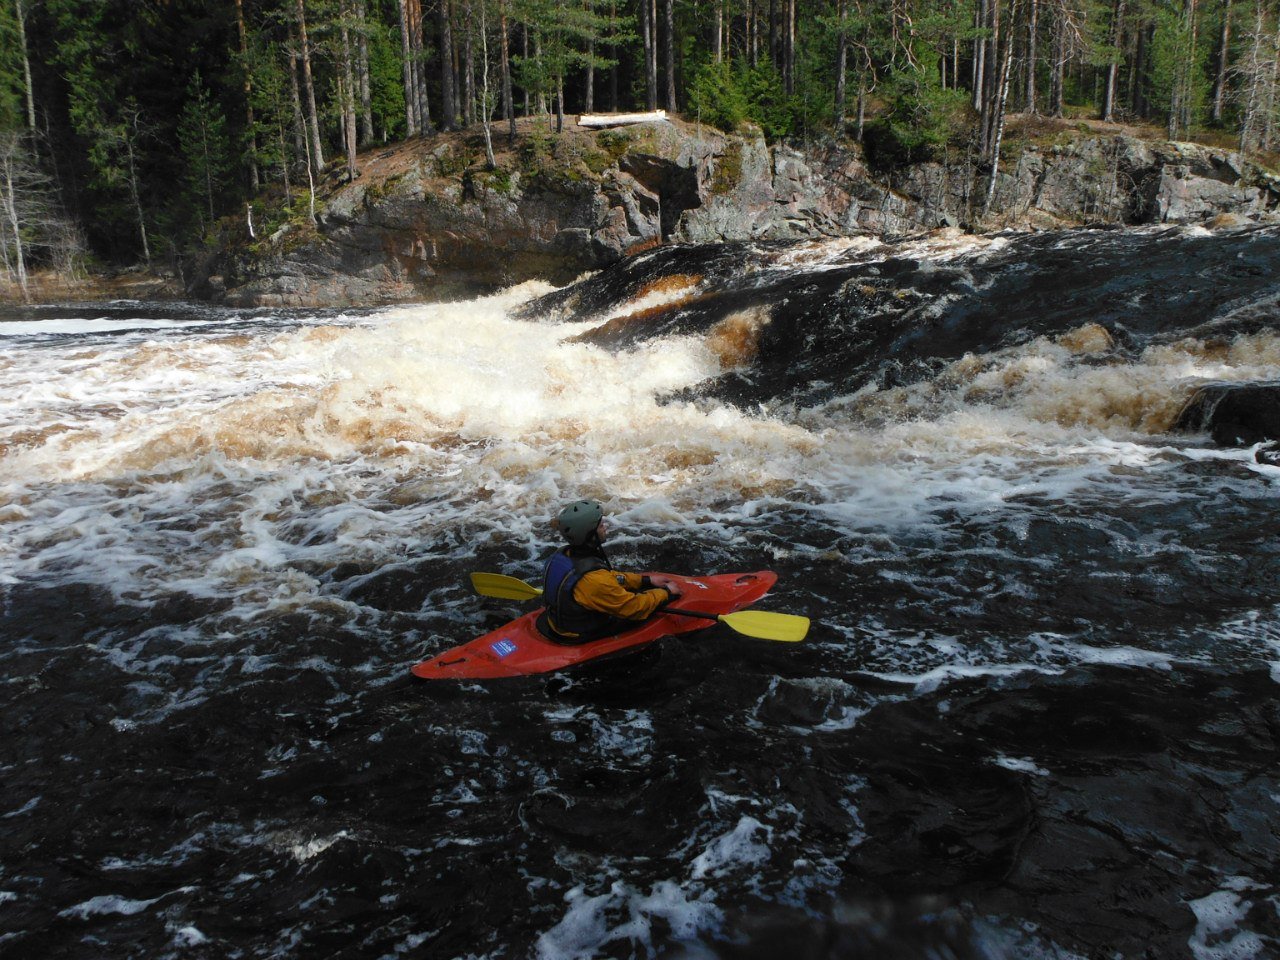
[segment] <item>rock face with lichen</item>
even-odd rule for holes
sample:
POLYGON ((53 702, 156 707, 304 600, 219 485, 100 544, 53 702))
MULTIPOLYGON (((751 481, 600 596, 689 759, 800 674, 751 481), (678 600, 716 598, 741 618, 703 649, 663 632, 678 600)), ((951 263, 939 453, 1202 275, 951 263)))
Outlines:
MULTIPOLYGON (((561 283, 655 243, 832 237, 866 232, 895 234, 979 222, 990 174, 961 164, 921 163, 888 171, 873 171, 856 145, 768 146, 757 130, 731 135, 684 122, 660 122, 597 131, 569 126, 558 138, 527 121, 515 148, 500 155, 497 170, 485 170, 479 137, 459 134, 414 141, 364 157, 364 172, 353 182, 324 184, 315 227, 288 224, 249 246, 229 247, 192 266, 189 293, 238 305, 313 306, 362 304, 468 295, 537 277, 561 283)), ((998 171, 986 227, 1062 227, 1088 223, 1184 223, 1228 215, 1256 220, 1273 216, 1280 201, 1280 181, 1233 153, 1182 143, 1154 144, 1124 136, 1087 138, 1056 147, 1024 147, 998 171)))
MULTIPOLYGON (((1060 146, 1028 147, 1006 161, 997 175, 991 210, 997 222, 1020 227, 1061 227, 1084 223, 1148 224, 1196 222, 1222 216, 1259 219, 1273 214, 1280 199, 1280 180, 1236 153, 1187 143, 1155 143, 1126 136, 1089 138, 1060 146)), ((970 222, 965 210, 980 210, 985 201, 989 178, 984 174, 972 179, 959 169, 928 163, 908 167, 891 178, 896 188, 928 213, 922 219, 937 215, 970 222)))

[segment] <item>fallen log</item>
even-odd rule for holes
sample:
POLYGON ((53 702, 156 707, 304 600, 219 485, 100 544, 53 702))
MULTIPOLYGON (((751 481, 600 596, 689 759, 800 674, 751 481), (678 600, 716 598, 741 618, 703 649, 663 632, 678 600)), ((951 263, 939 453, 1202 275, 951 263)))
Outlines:
POLYGON ((578 119, 578 126, 592 128, 603 128, 651 122, 667 122, 667 117, 665 109, 641 113, 617 114, 602 114, 580 115, 578 119))

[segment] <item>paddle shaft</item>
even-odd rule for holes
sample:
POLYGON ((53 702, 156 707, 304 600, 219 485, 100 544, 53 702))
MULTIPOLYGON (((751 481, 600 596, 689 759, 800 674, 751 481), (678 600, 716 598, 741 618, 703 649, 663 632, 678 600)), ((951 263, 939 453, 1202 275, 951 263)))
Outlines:
POLYGON ((657 612, 667 614, 674 614, 716 621, 720 620, 722 615, 685 610, 672 607, 660 607, 657 612))

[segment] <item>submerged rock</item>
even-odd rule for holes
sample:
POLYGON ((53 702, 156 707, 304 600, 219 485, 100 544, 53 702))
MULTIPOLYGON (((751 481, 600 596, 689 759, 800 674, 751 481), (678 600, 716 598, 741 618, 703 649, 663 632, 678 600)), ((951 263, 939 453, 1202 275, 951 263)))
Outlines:
MULTIPOLYGON (((1180 413, 1175 425, 1176 430, 1210 433, 1215 443, 1221 446, 1249 446, 1265 441, 1280 441, 1280 383, 1218 383, 1203 387, 1194 394, 1180 413)), ((1264 450, 1258 452, 1258 462, 1271 462, 1264 459, 1264 450)), ((1275 450, 1266 451, 1266 457, 1275 457, 1275 450)))

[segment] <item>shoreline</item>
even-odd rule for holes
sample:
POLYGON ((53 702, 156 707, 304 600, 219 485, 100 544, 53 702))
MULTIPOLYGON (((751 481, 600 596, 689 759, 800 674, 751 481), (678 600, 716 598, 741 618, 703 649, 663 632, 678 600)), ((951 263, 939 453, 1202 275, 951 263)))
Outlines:
POLYGON ((0 283, 0 304, 7 306, 32 306, 40 304, 72 301, 81 302, 106 302, 114 300, 148 300, 161 301, 187 299, 186 292, 177 278, 139 270, 128 270, 109 274, 93 274, 77 278, 69 278, 50 271, 41 271, 28 276, 26 297, 16 283, 0 283))

